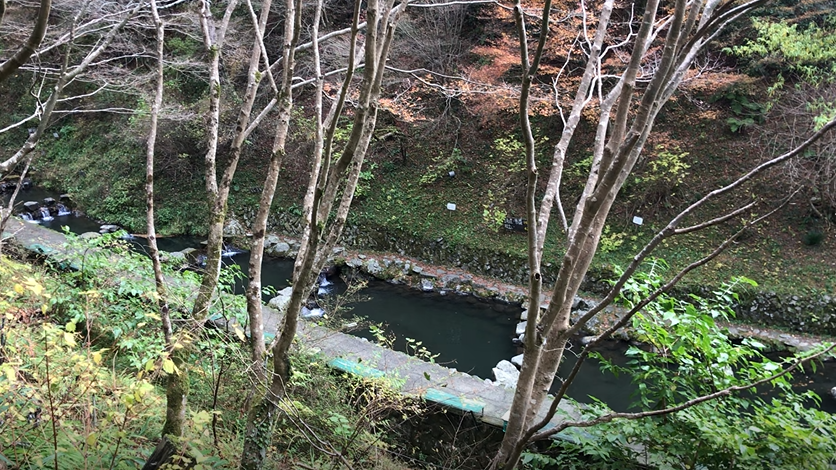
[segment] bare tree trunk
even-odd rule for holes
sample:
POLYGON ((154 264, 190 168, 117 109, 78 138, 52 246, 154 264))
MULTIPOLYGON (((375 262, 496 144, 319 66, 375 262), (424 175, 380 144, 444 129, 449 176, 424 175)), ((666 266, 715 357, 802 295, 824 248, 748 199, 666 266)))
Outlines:
MULTIPOLYGON (((322 76, 320 69, 316 33, 313 46, 317 78, 316 135, 313 168, 319 170, 312 173, 304 214, 306 225, 301 248, 294 266, 292 294, 278 336, 269 349, 273 357, 273 375, 268 392, 253 408, 249 417, 248 432, 245 438, 245 453, 241 468, 252 469, 261 468, 272 433, 272 426, 275 421, 279 402, 285 397, 287 384, 291 374, 289 351, 297 330, 299 311, 310 293, 317 275, 325 261, 322 253, 329 251, 339 236, 344 224, 375 123, 380 87, 387 57, 398 21, 408 5, 406 1, 393 8, 393 0, 368 1, 366 13, 365 61, 358 108, 355 113, 351 137, 339 159, 331 166, 331 152, 334 129, 350 83, 350 76, 345 80, 338 100, 333 104, 327 120, 327 132, 321 116, 322 76), (329 215, 336 199, 337 189, 342 183, 343 195, 333 222, 328 224, 329 215), (327 229, 326 241, 319 240, 327 229)), ((355 3, 354 24, 352 28, 352 52, 357 37, 360 1, 355 3)), ((316 13, 318 19, 320 5, 316 13)))
MULTIPOLYGON (((232 13, 237 4, 237 0, 232 0, 228 5, 220 25, 216 28, 208 2, 201 2, 200 20, 204 36, 204 44, 208 52, 210 65, 209 69, 210 103, 208 117, 206 165, 205 172, 207 195, 210 210, 206 267, 193 307, 191 316, 195 328, 199 328, 207 318, 212 298, 216 288, 220 272, 223 229, 228 188, 226 194, 218 186, 216 172, 216 160, 219 134, 221 86, 220 81, 220 59, 226 33, 232 13)), ((177 371, 167 377, 166 390, 167 412, 161 436, 178 438, 182 435, 189 387, 188 351, 184 346, 172 349, 171 357, 177 371)), ((188 327, 180 335, 190 334, 188 327)), ((237 162, 233 156, 232 166, 237 162)))
MULTIPOLYGON (((301 0, 286 0, 285 27, 283 45, 283 74, 281 86, 279 90, 279 108, 273 146, 257 213, 251 230, 253 234, 248 275, 249 281, 246 293, 248 314, 250 326, 250 335, 252 367, 256 384, 268 384, 264 363, 266 356, 262 310, 261 276, 267 223, 283 158, 286 153, 286 140, 290 123, 291 112, 293 107, 292 80, 295 67, 295 50, 301 28, 301 0)), ((269 10, 269 0, 262 8, 269 10)), ((267 73, 271 73, 268 63, 267 73)), ((245 447, 244 456, 249 451, 245 447)))
MULTIPOLYGON (((35 52, 46 34, 51 6, 51 0, 41 0, 39 6, 38 13, 35 24, 31 33, 25 44, 9 59, 0 65, 0 82, 4 81, 17 71, 35 52)), ((6 1, 2 1, 2 13, 0 13, 0 23, 2 23, 3 15, 5 11, 6 1)))
MULTIPOLYGON (((146 150, 146 225, 148 245, 154 274, 158 308, 160 312, 162 332, 168 354, 174 355, 174 339, 166 286, 163 274, 156 237, 154 203, 154 171, 155 147, 157 135, 159 116, 163 101, 164 39, 165 27, 159 15, 156 0, 151 0, 151 10, 156 33, 156 51, 157 66, 155 71, 156 85, 154 100, 151 108, 149 132, 146 150)), ((185 420, 185 405, 172 407, 167 403, 165 424, 169 426, 163 430, 161 440, 153 453, 147 460, 143 470, 152 470, 158 468, 176 454, 176 445, 167 437, 182 435, 182 424, 185 420)), ((166 378, 167 399, 170 395, 169 390, 181 391, 180 379, 176 371, 166 378)), ((173 400, 178 398, 171 393, 173 400)))
MULTIPOLYGON (((656 115, 678 85, 697 51, 724 26, 764 2, 757 0, 741 5, 725 4, 715 10, 718 3, 710 0, 701 4, 677 0, 672 15, 657 26, 656 13, 659 6, 658 0, 650 0, 646 5, 640 28, 633 42, 631 58, 617 83, 606 99, 600 99, 600 117, 590 176, 570 228, 567 248, 557 277, 549 307, 538 322, 537 311, 531 311, 526 336, 526 351, 505 437, 494 464, 506 469, 514 468, 530 434, 525 431, 532 425, 552 383, 570 334, 581 326, 570 326, 570 311, 572 302, 595 254, 607 216, 617 194, 633 167, 652 128, 656 115), (633 106, 636 78, 646 50, 662 28, 667 29, 659 68, 644 91, 637 107, 633 106), (612 106, 616 108, 614 114, 609 113, 612 106)), ((591 43, 589 60, 561 139, 556 146, 552 174, 541 206, 538 221, 529 228, 541 237, 530 237, 529 263, 533 278, 539 272, 543 244, 553 202, 558 192, 560 170, 580 114, 590 101, 589 88, 597 81, 600 97, 600 53, 613 3, 609 1, 604 4, 595 38, 591 43)), ((520 33, 523 69, 529 71, 524 24, 517 27, 520 33)), ((522 101, 520 111, 527 152, 532 144, 526 135, 527 105, 522 101)), ((536 177, 536 170, 529 161, 530 180, 536 177)), ((536 72, 534 68, 527 73, 530 78, 536 72)), ((537 300, 531 299, 530 306, 537 306, 537 300)), ((522 15, 517 13, 518 23, 523 21, 522 15)), ((525 101, 525 81, 523 87, 525 101)))

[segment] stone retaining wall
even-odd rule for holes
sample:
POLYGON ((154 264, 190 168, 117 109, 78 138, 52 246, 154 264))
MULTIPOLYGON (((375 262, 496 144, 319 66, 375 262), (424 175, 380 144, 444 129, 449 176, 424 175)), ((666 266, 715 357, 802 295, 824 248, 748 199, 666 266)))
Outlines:
MULTIPOLYGON (((519 285, 527 285, 527 261, 524 256, 496 251, 488 247, 471 247, 453 246, 442 238, 429 240, 414 236, 402 230, 377 227, 360 227, 353 225, 347 225, 342 240, 342 244, 359 249, 394 253, 414 258, 433 265, 457 267, 477 275, 494 278, 504 282, 519 285)), ((739 321, 766 326, 781 328, 802 333, 836 336, 836 295, 780 295, 774 292, 754 291, 741 295, 740 304, 733 306, 739 321)), ((608 286, 607 281, 615 276, 610 268, 591 268, 582 287, 583 291, 600 294, 606 292, 608 286)), ((298 235, 302 229, 297 215, 281 213, 271 217, 270 229, 282 233, 298 235)), ((542 271, 545 287, 553 283, 557 272, 557 266, 547 262, 542 271)), ((680 291, 684 293, 705 290, 684 286, 680 291)), ((244 217, 244 222, 248 223, 248 217, 244 217)))

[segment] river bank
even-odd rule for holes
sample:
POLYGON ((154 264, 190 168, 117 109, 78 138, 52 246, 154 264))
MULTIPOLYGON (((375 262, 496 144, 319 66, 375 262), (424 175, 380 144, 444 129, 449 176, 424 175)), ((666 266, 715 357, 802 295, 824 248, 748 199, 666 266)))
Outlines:
MULTIPOLYGON (((425 292, 435 292, 441 295, 471 296, 476 299, 497 301, 510 304, 526 305, 527 287, 471 272, 458 267, 436 265, 399 253, 373 251, 341 246, 333 250, 332 262, 336 265, 393 284, 401 284, 425 292)), ((766 344, 773 351, 807 351, 823 343, 834 341, 834 336, 789 331, 741 322, 723 324, 733 338, 754 338, 766 344)), ((298 249, 299 240, 294 237, 274 233, 267 236, 264 252, 272 256, 292 258, 298 249)), ((586 325, 584 334, 592 336, 599 334, 619 319, 622 312, 618 307, 608 306, 601 314, 586 325)), ((578 296, 573 303, 573 318, 577 318, 598 302, 599 297, 587 292, 578 296)), ((635 336, 630 327, 617 330, 615 339, 632 340, 635 336)), ((235 237, 241 245, 246 245, 246 233, 233 230, 227 233, 235 237)), ((541 297, 544 308, 549 305, 551 291, 545 290, 541 297)))
MULTIPOLYGON (((344 246, 334 250, 333 262, 392 284, 404 284, 424 292, 436 292, 442 295, 469 295, 478 299, 493 300, 510 304, 525 304, 528 288, 521 284, 527 267, 511 255, 491 251, 487 247, 480 253, 465 253, 449 249, 443 240, 433 240, 420 247, 418 240, 382 234, 367 234, 356 227, 349 227, 343 241, 344 246), (394 251, 372 249, 380 245, 396 247, 394 251), (411 255, 417 251, 420 256, 411 255)), ((732 336, 757 338, 777 350, 804 351, 836 338, 828 325, 836 322, 836 296, 824 296, 820 299, 807 299, 797 296, 786 298, 770 292, 743 292, 739 306, 735 306, 738 321, 727 326, 732 336), (816 309, 808 308, 810 303, 816 304, 816 309)), ((265 253, 278 258, 292 258, 298 248, 299 240, 292 235, 299 227, 291 222, 286 214, 279 214, 273 224, 274 228, 284 227, 289 235, 274 233, 266 236, 265 253)), ((590 273, 582 288, 586 290, 575 301, 574 313, 576 317, 596 303, 596 296, 607 286, 606 279, 613 274, 598 270, 590 273)), ((618 309, 609 307, 588 325, 584 334, 596 335, 618 318, 618 309)), ((246 223, 231 217, 226 226, 226 235, 247 247, 248 241, 246 223)), ((18 201, 48 199, 54 195, 32 187, 21 193, 18 201)), ((632 337, 629 329, 617 333, 616 338, 628 340, 632 337)), ((546 280, 554 277, 554 267, 546 265, 546 280)), ((543 305, 548 305, 549 293, 547 288, 542 297, 543 305)), ((82 229, 96 231, 94 224, 82 229)), ((51 224, 60 224, 64 218, 59 218, 51 224)))
MULTIPOLYGON (((476 275, 460 268, 436 265, 398 254, 377 252, 340 247, 333 250, 332 262, 342 268, 347 276, 369 276, 395 288, 392 302, 373 302, 370 310, 358 307, 359 314, 381 323, 395 321, 398 335, 425 340, 431 351, 440 353, 440 360, 461 370, 486 378, 493 376, 501 382, 491 368, 503 361, 514 372, 510 361, 519 363, 522 351, 511 344, 516 324, 525 320, 522 305, 526 299, 526 287, 483 276, 476 275), (415 309, 418 303, 434 299, 423 307, 415 309), (462 316, 462 309, 472 311, 462 316)), ((274 257, 265 258, 265 284, 278 289, 285 286, 291 273, 292 259, 298 249, 299 241, 293 237, 271 234, 267 236, 266 252, 274 257)), ((776 351, 788 349, 805 351, 827 338, 798 335, 763 328, 730 325, 732 335, 756 337, 776 351)), ((201 237, 176 237, 161 240, 161 248, 170 252, 169 257, 186 263, 189 256, 197 256, 201 237)), ((76 233, 118 229, 114 226, 101 226, 95 221, 81 217, 58 217, 55 221, 40 222, 55 229, 68 223, 76 233)), ((609 307, 572 343, 582 345, 617 320, 622 311, 609 307)), ((598 374, 585 389, 599 396, 606 390, 620 390, 624 396, 625 383, 609 383, 598 374)), ((241 223, 229 222, 226 233, 236 245, 247 245, 248 236, 241 223)), ((577 318, 598 302, 593 295, 584 295, 574 300, 573 317, 577 318)), ((636 339, 629 328, 617 332, 615 340, 630 341, 636 339)), ((615 358, 623 355, 627 342, 613 343, 615 358)), ((387 295, 371 284, 368 292, 373 300, 387 295)), ((246 271, 246 254, 234 261, 246 271)), ((616 397, 611 400, 625 410, 624 397, 616 397)), ((546 292, 542 300, 547 306, 550 295, 546 292)), ((817 393, 826 395, 832 384, 817 393)), ((522 333, 519 323, 515 335, 522 333)))

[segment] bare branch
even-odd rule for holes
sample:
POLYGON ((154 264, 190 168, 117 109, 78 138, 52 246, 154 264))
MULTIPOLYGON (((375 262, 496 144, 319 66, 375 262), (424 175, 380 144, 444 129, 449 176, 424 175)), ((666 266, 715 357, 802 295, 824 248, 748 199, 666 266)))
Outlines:
MULTIPOLYGON (((46 33, 51 5, 51 0, 40 0, 40 5, 35 24, 29 37, 23 46, 9 59, 0 65, 0 82, 4 81, 8 78, 30 58, 37 48, 43 39, 46 33)), ((3 12, 5 12, 5 1, 3 1, 3 12)))

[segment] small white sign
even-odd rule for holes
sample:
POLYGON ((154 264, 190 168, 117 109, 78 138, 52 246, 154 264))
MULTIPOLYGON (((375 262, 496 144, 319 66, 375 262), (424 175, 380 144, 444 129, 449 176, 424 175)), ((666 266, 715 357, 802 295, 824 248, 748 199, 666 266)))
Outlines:
POLYGON ((455 211, 456 209, 456 204, 452 203, 447 203, 446 208, 451 211, 455 211))
POLYGON ((634 216, 632 220, 634 224, 638 225, 642 225, 643 223, 643 218, 638 216, 634 216))

